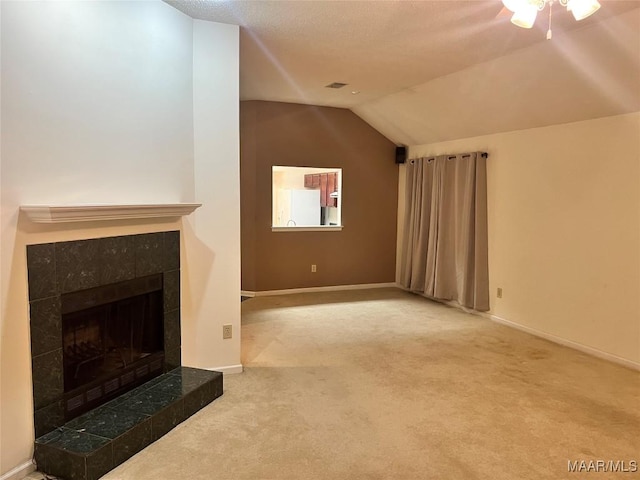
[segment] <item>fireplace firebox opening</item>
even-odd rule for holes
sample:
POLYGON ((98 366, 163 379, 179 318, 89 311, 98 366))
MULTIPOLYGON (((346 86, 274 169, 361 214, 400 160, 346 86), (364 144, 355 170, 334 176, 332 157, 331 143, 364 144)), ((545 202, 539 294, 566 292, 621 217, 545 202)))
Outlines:
POLYGON ((69 420, 163 373, 164 369, 163 294, 163 280, 161 273, 122 282, 61 295, 65 419, 69 420))

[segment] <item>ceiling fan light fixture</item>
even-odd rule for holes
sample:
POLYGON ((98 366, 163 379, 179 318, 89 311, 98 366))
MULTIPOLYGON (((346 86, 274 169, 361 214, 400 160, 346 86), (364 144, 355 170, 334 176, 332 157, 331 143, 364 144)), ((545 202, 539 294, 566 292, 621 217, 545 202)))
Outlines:
POLYGON ((518 27, 531 29, 536 21, 537 11, 542 11, 549 5, 549 20, 547 34, 547 39, 552 39, 551 25, 553 4, 558 3, 572 13, 577 22, 595 13, 601 6, 598 0, 502 0, 505 7, 514 13, 510 21, 518 27))
POLYGON ((535 22, 537 15, 538 9, 536 6, 527 2, 522 4, 518 10, 514 12, 514 14, 511 19, 511 22, 515 25, 519 27, 528 29, 532 28, 535 22))
POLYGON ((597 0, 569 0, 567 6, 567 10, 571 11, 576 21, 579 21, 584 19, 596 12, 601 6, 597 0))
POLYGON ((530 2, 527 0, 502 0, 504 6, 509 10, 514 13, 521 9, 522 7, 527 5, 530 2))

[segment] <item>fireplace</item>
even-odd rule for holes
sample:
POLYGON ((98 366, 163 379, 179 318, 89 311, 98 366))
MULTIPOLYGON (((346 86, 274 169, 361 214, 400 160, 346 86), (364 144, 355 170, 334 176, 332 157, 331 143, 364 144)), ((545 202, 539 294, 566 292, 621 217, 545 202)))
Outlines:
POLYGON ((38 470, 65 480, 96 480, 167 433, 173 428, 223 394, 222 373, 181 366, 180 323, 180 234, 174 231, 27 246, 35 434, 34 455, 38 470))
POLYGON ((163 326, 163 300, 162 275, 158 274, 61 295, 63 372, 65 420, 69 420, 163 373, 164 357, 163 326))
POLYGON ((27 246, 35 429, 37 437, 54 430, 73 418, 161 374, 180 366, 180 242, 179 231, 164 232, 33 245, 27 246))

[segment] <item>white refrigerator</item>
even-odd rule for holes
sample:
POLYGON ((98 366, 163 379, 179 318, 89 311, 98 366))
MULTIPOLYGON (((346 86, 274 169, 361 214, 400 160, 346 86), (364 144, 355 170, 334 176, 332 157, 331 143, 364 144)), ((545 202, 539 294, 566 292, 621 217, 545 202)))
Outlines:
POLYGON ((281 208, 279 218, 281 226, 320 226, 321 224, 320 190, 294 189, 290 190, 282 190, 282 200, 280 206, 281 208))

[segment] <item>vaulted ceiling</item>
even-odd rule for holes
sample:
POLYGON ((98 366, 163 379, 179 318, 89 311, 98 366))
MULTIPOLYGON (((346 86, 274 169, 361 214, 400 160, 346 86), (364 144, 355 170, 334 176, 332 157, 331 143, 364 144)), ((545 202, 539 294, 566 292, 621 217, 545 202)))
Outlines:
MULTIPOLYGON (((513 26, 500 0, 380 1, 275 1, 165 0, 193 18, 240 25, 240 91, 242 100, 267 100, 350 108, 397 143, 422 143, 546 124, 640 109, 640 87, 633 86, 640 68, 640 42, 633 32, 624 32, 619 43, 616 39, 616 17, 626 18, 621 28, 636 29, 640 26, 640 1, 601 0, 602 8, 594 15, 580 22, 556 2, 553 12, 553 40, 544 40, 548 22, 548 8, 540 14, 534 28, 528 31, 513 26), (489 128, 450 128, 434 131, 428 127, 424 134, 418 134, 412 126, 425 129, 413 108, 419 104, 425 115, 443 114, 438 98, 450 96, 450 90, 437 88, 442 78, 452 78, 468 97, 473 84, 456 77, 467 71, 479 76, 474 81, 486 84, 486 75, 511 69, 508 65, 527 68, 513 58, 524 58, 536 62, 541 92, 565 88, 576 82, 576 75, 589 75, 574 65, 592 53, 588 51, 567 60, 569 42, 579 37, 604 57, 617 57, 624 65, 612 65, 614 73, 629 77, 622 85, 613 84, 607 87, 632 91, 618 100, 635 104, 617 110, 604 105, 593 105, 574 114, 552 114, 548 120, 498 122, 489 128), (347 83, 343 89, 325 88, 332 82, 347 83), (564 72, 563 62, 574 66, 564 72), (604 43, 608 49, 598 48, 604 43)), ((470 103, 486 110, 481 98, 488 94, 493 105, 507 109, 514 94, 511 82, 517 82, 522 96, 525 88, 535 96, 536 85, 532 85, 531 73, 509 71, 488 86, 488 92, 475 91, 470 103)), ((554 111, 555 93, 547 97, 533 97, 529 110, 545 101, 550 102, 549 110, 554 111)), ((562 104, 563 109, 581 108, 573 102, 562 104)), ((589 88, 577 87, 580 93, 589 88)))

